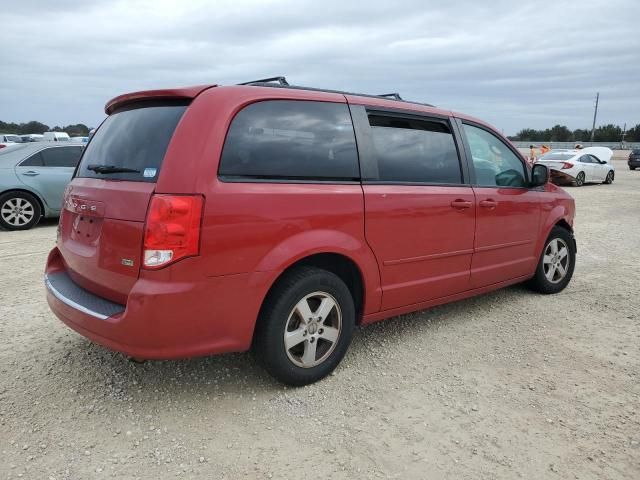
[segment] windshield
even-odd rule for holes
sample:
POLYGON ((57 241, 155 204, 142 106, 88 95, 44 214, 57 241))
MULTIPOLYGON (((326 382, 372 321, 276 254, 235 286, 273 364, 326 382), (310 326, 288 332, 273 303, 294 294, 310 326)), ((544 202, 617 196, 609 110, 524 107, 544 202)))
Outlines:
POLYGON ((6 137, 7 141, 12 142, 21 143, 22 141, 21 137, 20 137, 16 135, 6 135, 6 137))
POLYGON ((574 157, 576 155, 572 154, 568 154, 563 152, 561 153, 555 152, 549 152, 540 158, 540 160, 556 160, 561 161, 568 160, 574 157))
POLYGON ((183 105, 172 105, 170 106, 157 106, 138 108, 121 111, 108 117, 93 136, 87 147, 78 170, 77 176, 113 180, 156 182, 166 151, 175 129, 187 106, 183 105))

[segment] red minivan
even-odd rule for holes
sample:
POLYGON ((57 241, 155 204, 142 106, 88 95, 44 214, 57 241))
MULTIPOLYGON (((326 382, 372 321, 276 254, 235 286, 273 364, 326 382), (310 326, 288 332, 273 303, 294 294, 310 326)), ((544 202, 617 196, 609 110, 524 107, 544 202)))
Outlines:
POLYGON ((509 141, 485 123, 472 117, 401 99, 291 86, 281 77, 232 86, 208 86, 138 92, 116 97, 105 106, 108 117, 93 136, 66 191, 56 245, 48 256, 45 275, 48 303, 55 314, 71 328, 95 342, 139 359, 170 359, 251 350, 271 374, 286 384, 303 385, 322 379, 336 367, 348 348, 354 327, 526 281, 539 293, 556 293, 565 288, 572 276, 577 252, 573 234, 574 201, 564 190, 549 183, 546 166, 530 166, 509 141))

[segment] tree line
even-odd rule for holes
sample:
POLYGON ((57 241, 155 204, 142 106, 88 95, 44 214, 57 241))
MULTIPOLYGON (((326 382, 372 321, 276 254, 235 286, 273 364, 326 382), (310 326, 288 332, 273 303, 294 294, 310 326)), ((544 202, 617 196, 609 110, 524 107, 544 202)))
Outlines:
POLYGON ((51 127, 43 123, 36 121, 32 121, 24 123, 11 123, 0 121, 0 133, 7 134, 15 134, 19 135, 34 134, 41 134, 48 131, 66 132, 70 136, 87 136, 91 129, 82 123, 64 126, 64 127, 57 126, 51 127))
MULTIPOLYGON (((528 128, 520 130, 515 136, 509 136, 508 139, 516 141, 549 142, 589 142, 591 139, 591 129, 581 129, 571 130, 565 126, 561 125, 555 125, 554 127, 540 130, 528 128)), ((596 128, 594 132, 594 142, 619 142, 622 140, 623 130, 620 126, 612 124, 608 124, 596 128)), ((627 142, 640 142, 640 123, 625 131, 624 140, 627 142)))

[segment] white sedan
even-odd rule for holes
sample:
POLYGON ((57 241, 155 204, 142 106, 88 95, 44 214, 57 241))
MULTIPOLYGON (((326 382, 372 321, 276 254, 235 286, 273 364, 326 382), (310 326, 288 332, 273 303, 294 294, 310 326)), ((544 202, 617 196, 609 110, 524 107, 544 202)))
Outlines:
POLYGON ((615 169, 611 161, 613 153, 611 149, 604 147, 589 147, 584 149, 572 150, 551 150, 541 157, 537 162, 547 166, 550 170, 551 181, 558 184, 574 184, 579 187, 587 183, 599 183, 612 184, 615 174, 615 169))

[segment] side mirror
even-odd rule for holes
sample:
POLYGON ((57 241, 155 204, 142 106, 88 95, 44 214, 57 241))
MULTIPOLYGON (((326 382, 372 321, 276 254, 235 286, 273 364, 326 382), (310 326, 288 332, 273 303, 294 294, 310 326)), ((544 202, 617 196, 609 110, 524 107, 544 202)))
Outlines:
POLYGON ((530 186, 531 188, 542 186, 549 182, 549 171, 546 165, 540 164, 533 164, 532 175, 530 186))

